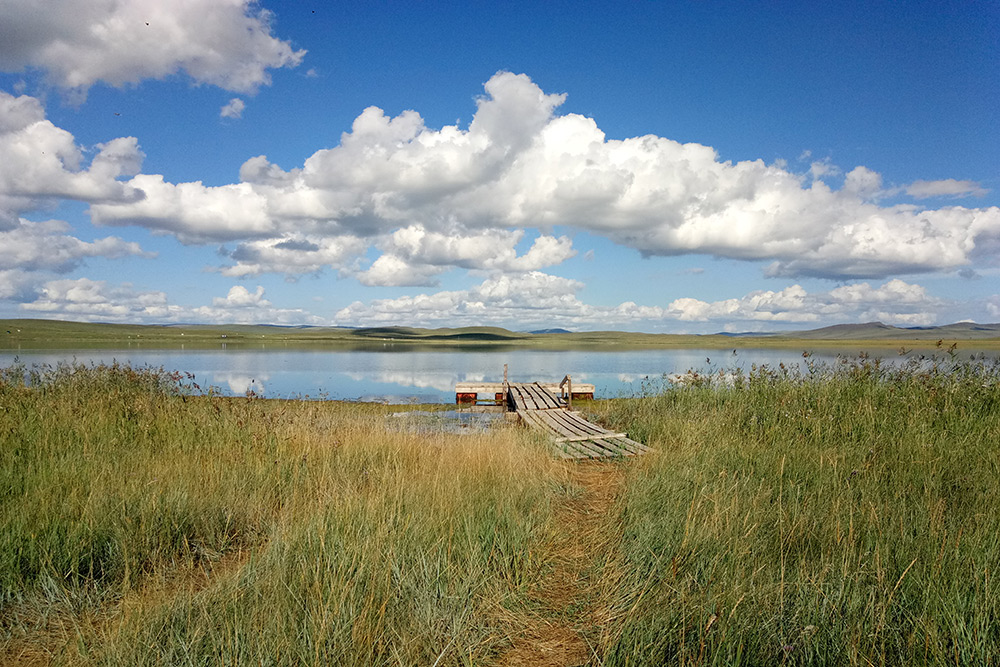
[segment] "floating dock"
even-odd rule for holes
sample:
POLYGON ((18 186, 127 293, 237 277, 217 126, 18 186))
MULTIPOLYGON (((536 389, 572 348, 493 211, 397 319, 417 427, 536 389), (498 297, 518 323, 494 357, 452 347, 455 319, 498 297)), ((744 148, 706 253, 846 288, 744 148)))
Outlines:
POLYGON ((457 383, 456 388, 456 403, 477 404, 479 394, 488 394, 487 402, 498 404, 515 413, 528 425, 548 434, 556 454, 562 458, 573 459, 614 458, 638 455, 649 451, 646 446, 629 438, 626 434, 609 431, 587 420, 577 412, 571 410, 572 399, 593 398, 594 385, 573 384, 568 377, 561 383, 457 383))

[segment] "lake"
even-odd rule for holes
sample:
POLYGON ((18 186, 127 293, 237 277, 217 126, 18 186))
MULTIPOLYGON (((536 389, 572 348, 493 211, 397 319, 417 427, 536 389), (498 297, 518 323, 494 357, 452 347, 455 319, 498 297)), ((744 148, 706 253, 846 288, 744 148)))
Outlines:
MULTIPOLYGON (((455 401, 454 386, 459 381, 502 381, 504 364, 508 364, 510 381, 557 381, 570 373, 575 382, 595 384, 597 398, 636 395, 649 385, 660 386, 662 375, 696 370, 700 372, 740 368, 748 370, 754 365, 802 364, 802 349, 744 348, 739 349, 547 350, 508 348, 423 348, 390 345, 380 350, 268 347, 255 349, 222 344, 218 349, 118 349, 0 350, 0 366, 10 366, 16 358, 28 365, 75 361, 88 364, 117 362, 194 373, 195 381, 205 391, 210 385, 225 395, 243 395, 249 390, 268 398, 294 398, 299 397, 383 401, 393 403, 451 403, 455 401)), ((838 355, 857 356, 858 348, 813 350, 813 359, 833 363, 838 355)), ((899 358, 894 349, 878 351, 888 359, 899 358)))

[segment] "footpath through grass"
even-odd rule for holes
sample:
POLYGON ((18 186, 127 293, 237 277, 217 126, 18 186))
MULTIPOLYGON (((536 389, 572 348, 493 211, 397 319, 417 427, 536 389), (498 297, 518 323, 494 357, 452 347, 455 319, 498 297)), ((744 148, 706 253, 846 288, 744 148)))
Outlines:
POLYGON ((203 396, 176 374, 117 366, 0 369, 0 660, 16 664, 129 665, 263 664, 272 665, 496 665, 547 626, 573 629, 586 638, 592 665, 817 665, 1000 664, 1000 368, 986 362, 923 364, 894 369, 861 359, 830 368, 754 369, 639 398, 589 403, 589 410, 657 451, 614 468, 620 481, 598 517, 585 520, 587 549, 567 550, 566 509, 580 509, 581 486, 529 431, 503 428, 477 437, 409 432, 394 426, 384 406, 203 396), (560 574, 579 582, 579 596, 551 584, 560 574), (567 604, 539 603, 539 592, 558 590, 567 604))

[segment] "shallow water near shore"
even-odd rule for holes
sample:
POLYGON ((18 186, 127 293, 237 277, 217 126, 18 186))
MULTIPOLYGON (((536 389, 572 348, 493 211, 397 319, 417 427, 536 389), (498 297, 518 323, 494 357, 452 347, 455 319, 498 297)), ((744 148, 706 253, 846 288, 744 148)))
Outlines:
POLYGON ((445 433, 464 435, 475 435, 485 433, 495 426, 500 426, 508 423, 504 412, 475 412, 467 410, 447 410, 433 411, 413 410, 391 414, 390 424, 407 431, 424 434, 445 433))

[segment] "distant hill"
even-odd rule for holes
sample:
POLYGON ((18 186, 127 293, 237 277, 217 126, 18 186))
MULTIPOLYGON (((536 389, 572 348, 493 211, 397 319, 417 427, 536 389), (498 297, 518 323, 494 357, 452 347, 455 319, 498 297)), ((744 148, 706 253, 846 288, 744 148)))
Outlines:
POLYGON ((879 322, 872 322, 860 324, 841 324, 812 330, 789 332, 771 335, 801 339, 846 340, 933 340, 946 339, 950 340, 961 339, 968 340, 996 338, 1000 337, 1000 323, 988 324, 980 324, 969 322, 951 324, 942 326, 901 328, 879 322))
POLYGON ((771 332, 719 332, 713 335, 736 338, 768 337, 776 335, 775 333, 771 332))
POLYGON ((0 321, 0 349, 40 347, 119 347, 124 344, 151 347, 202 347, 275 344, 312 346, 326 345, 364 349, 400 344, 475 347, 496 345, 561 349, 585 347, 631 349, 755 346, 777 347, 798 346, 805 340, 833 345, 862 340, 876 346, 897 343, 977 341, 990 346, 1000 345, 1000 323, 984 324, 965 322, 933 327, 897 327, 878 322, 843 324, 805 331, 724 333, 701 335, 682 335, 616 331, 595 331, 573 332, 559 328, 542 329, 529 332, 515 332, 499 327, 424 328, 395 326, 350 328, 342 327, 255 325, 144 325, 70 322, 53 320, 12 319, 0 321))

